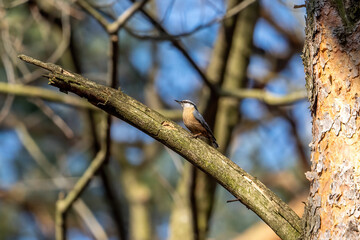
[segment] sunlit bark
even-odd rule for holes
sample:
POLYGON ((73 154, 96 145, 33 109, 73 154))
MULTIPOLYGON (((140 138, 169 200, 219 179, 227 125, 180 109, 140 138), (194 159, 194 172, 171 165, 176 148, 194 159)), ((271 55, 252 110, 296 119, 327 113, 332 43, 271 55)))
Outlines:
POLYGON ((360 122, 358 118, 360 109, 360 78, 359 73, 360 57, 359 53, 360 43, 359 5, 357 1, 317 1, 307 1, 307 15, 306 41, 303 58, 305 67, 307 85, 313 120, 313 139, 310 145, 312 153, 311 157, 312 165, 311 171, 306 174, 311 183, 311 187, 305 214, 305 239, 359 239, 360 221, 360 149, 359 132, 360 122))

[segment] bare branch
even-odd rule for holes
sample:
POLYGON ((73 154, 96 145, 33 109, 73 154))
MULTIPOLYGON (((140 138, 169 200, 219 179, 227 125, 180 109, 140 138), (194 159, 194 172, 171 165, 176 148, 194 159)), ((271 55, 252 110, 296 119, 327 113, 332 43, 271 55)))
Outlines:
POLYGON ((148 2, 148 0, 144 0, 142 1, 136 2, 121 15, 120 15, 116 21, 107 26, 108 33, 112 34, 118 32, 120 28, 124 26, 127 21, 141 8, 148 2))
MULTIPOLYGON (((49 161, 31 136, 27 129, 23 123, 15 119, 17 126, 16 130, 24 146, 35 161, 48 176, 51 177, 51 180, 56 187, 62 188, 69 184, 68 182, 52 163, 49 161)), ((95 217, 84 202, 80 199, 74 203, 74 208, 75 212, 80 216, 96 239, 100 240, 104 240, 108 239, 106 234, 104 230, 95 217)))
MULTIPOLYGON (((58 72, 59 67, 55 67, 51 63, 49 68, 47 64, 31 58, 22 56, 22 59, 26 59, 30 63, 35 63, 43 67, 56 70, 48 75, 50 85, 57 87, 64 92, 70 91, 80 96, 88 99, 91 103, 109 113, 127 122, 170 148, 182 156, 197 167, 211 176, 238 199, 261 218, 283 239, 297 239, 300 235, 302 231, 300 218, 280 199, 276 195, 257 179, 247 173, 242 169, 215 149, 199 139, 192 138, 188 132, 175 123, 165 118, 161 115, 139 102, 118 90, 100 85, 90 81, 80 76, 67 72, 58 72)), ((79 183, 67 201, 71 201, 77 197, 82 188, 89 181, 87 177, 79 183)), ((102 154, 100 152, 93 167, 89 168, 89 173, 84 174, 84 177, 89 176, 94 173, 101 163, 102 154)), ((61 205, 61 209, 66 209, 67 205, 61 205)))
POLYGON ((223 17, 221 21, 226 20, 224 19, 230 18, 234 16, 239 13, 251 4, 257 1, 255 0, 246 0, 241 2, 234 7, 227 11, 227 12, 224 17, 223 17))
POLYGON ((89 183, 91 179, 95 176, 95 174, 99 169, 102 165, 103 162, 105 158, 105 150, 103 147, 97 154, 95 158, 92 161, 90 165, 79 180, 77 182, 73 188, 67 195, 64 199, 59 199, 56 206, 56 211, 60 212, 62 215, 66 214, 66 213, 74 202, 79 198, 80 194, 84 191, 86 187, 89 183))
POLYGON ((42 100, 38 99, 32 99, 31 102, 35 104, 55 125, 59 128, 68 139, 72 139, 74 137, 74 133, 67 123, 58 115, 47 105, 42 100))
MULTIPOLYGON (((15 83, 15 72, 10 60, 5 54, 2 54, 1 57, 4 67, 4 68, 8 81, 13 84, 15 83)), ((9 113, 12 105, 13 104, 14 96, 10 95, 7 95, 3 105, 0 111, 0 123, 4 120, 9 113)))
POLYGON ((306 6, 306 4, 301 4, 299 5, 294 5, 293 7, 294 9, 305 8, 306 6))
POLYGON ((48 101, 58 102, 72 106, 77 107, 95 110, 99 109, 95 107, 82 99, 73 96, 69 96, 50 90, 43 88, 25 85, 19 84, 9 84, 0 82, 0 93, 4 93, 17 95, 17 96, 41 98, 48 101))
POLYGON ((110 23, 95 9, 87 2, 89 1, 83 0, 77 0, 77 4, 78 4, 94 18, 95 18, 104 29, 107 30, 107 27, 110 23))
POLYGON ((235 90, 222 90, 221 93, 222 96, 226 96, 233 97, 239 99, 248 98, 252 98, 260 100, 267 104, 272 105, 287 105, 292 104, 299 101, 304 100, 307 98, 306 91, 301 90, 290 93, 286 95, 279 95, 275 94, 259 89, 239 89, 235 90))
POLYGON ((97 20, 102 27, 111 35, 117 33, 126 23, 134 14, 146 4, 149 0, 144 0, 137 2, 136 2, 121 15, 117 18, 114 22, 110 23, 94 8, 85 0, 77 0, 77 3, 93 17, 97 20))

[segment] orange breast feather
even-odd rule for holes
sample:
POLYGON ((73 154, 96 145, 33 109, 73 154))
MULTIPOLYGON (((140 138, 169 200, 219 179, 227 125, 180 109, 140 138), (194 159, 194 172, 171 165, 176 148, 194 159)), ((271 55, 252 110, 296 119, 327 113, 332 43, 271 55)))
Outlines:
POLYGON ((183 120, 186 127, 194 134, 203 133, 201 134, 207 135, 207 131, 206 130, 201 124, 194 116, 193 114, 194 108, 185 108, 183 112, 183 120))

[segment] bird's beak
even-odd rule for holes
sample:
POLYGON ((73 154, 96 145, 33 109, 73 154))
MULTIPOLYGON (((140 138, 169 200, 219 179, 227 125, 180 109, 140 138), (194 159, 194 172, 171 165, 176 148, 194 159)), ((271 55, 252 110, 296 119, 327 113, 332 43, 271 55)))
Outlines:
POLYGON ((177 100, 174 100, 178 103, 181 104, 181 101, 177 100))

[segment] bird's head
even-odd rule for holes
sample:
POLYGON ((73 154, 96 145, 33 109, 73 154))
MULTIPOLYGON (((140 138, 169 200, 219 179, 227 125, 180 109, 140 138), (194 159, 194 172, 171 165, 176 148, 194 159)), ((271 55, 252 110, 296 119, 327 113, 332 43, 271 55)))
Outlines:
POLYGON ((196 104, 189 100, 185 100, 179 101, 180 100, 175 100, 176 102, 180 104, 183 108, 193 108, 197 109, 196 104))

